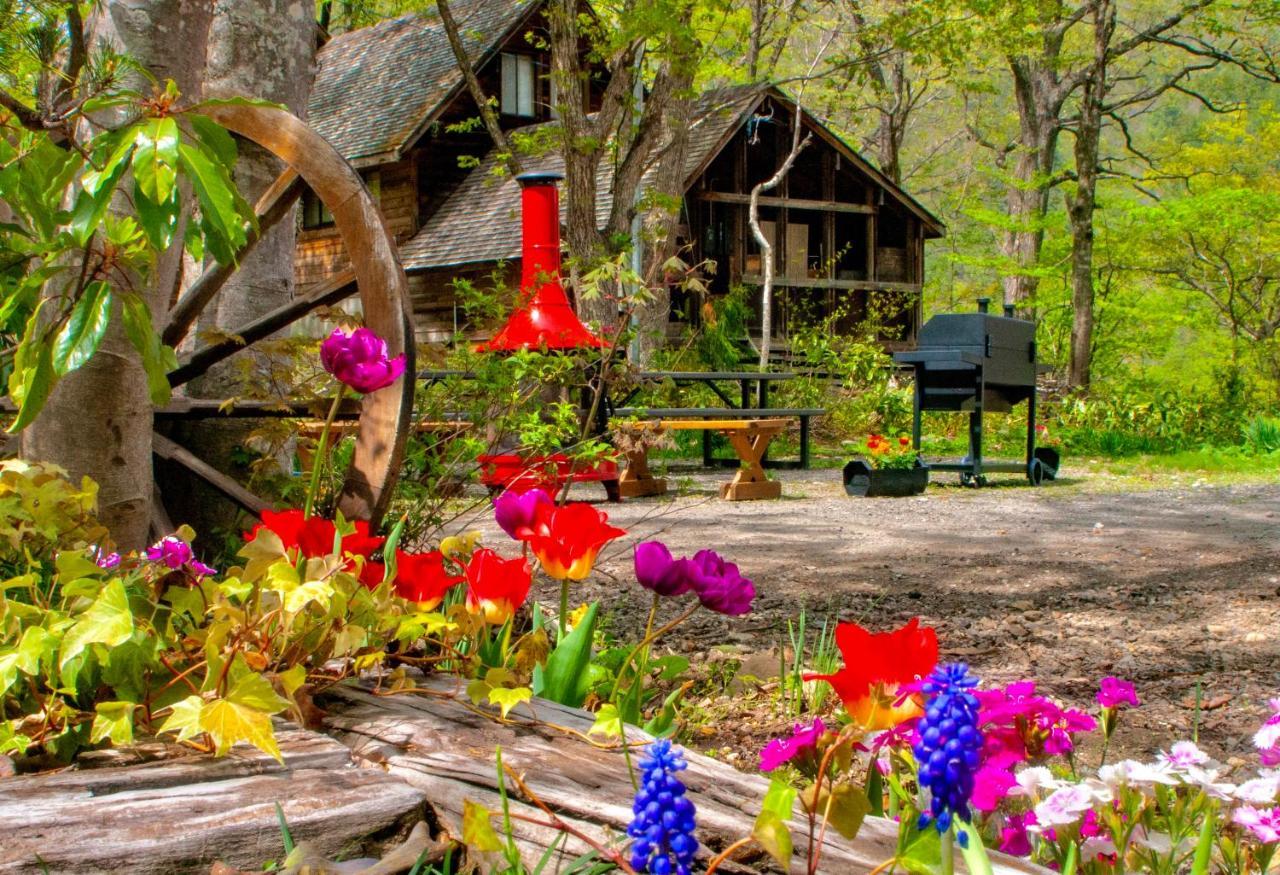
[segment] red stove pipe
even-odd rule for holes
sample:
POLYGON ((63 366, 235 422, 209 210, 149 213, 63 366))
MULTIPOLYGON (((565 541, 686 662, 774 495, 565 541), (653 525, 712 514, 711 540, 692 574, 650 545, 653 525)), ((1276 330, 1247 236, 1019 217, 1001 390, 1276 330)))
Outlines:
POLYGON ((526 173, 516 177, 522 189, 522 254, 521 305, 517 307, 501 330, 479 348, 485 351, 513 351, 524 348, 559 350, 603 347, 602 341, 588 330, 577 317, 560 282, 561 254, 559 232, 559 211, 557 181, 564 177, 555 173, 526 173))

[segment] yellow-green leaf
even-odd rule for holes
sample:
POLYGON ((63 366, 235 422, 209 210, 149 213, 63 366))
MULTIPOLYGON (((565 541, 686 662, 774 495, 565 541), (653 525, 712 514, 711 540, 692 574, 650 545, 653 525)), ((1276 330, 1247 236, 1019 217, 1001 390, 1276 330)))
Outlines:
POLYGON ((122 581, 114 578, 105 585, 99 597, 68 632, 64 638, 59 663, 60 669, 91 644, 102 644, 110 647, 120 644, 129 639, 133 632, 133 618, 122 581))
POLYGON ((201 712, 205 703, 199 695, 191 695, 172 706, 171 713, 159 729, 159 733, 176 732, 178 742, 189 740, 204 731, 201 727, 200 722, 201 712))
POLYGON ((237 555, 247 559, 243 577, 249 581, 255 581, 261 578, 274 563, 282 560, 287 562, 286 551, 282 541, 275 533, 264 527, 258 529, 252 540, 246 542, 237 555))
POLYGON ((260 711, 267 715, 278 713, 289 706, 289 702, 277 694, 271 683, 263 675, 252 672, 247 672, 236 680, 226 697, 230 702, 260 711))
POLYGON ((278 677, 286 696, 292 697, 295 692, 299 689, 306 680, 306 670, 303 665, 299 664, 278 675, 278 677))
POLYGON ((209 733, 215 743, 217 756, 223 755, 239 742, 246 742, 269 754, 282 763, 282 756, 276 742, 270 717, 266 712, 224 699, 219 699, 205 704, 200 714, 199 725, 202 731, 209 733))
POLYGON ((115 744, 130 744, 133 739, 133 712, 137 706, 130 702, 113 701, 98 703, 95 708, 96 715, 91 726, 90 743, 96 744, 108 738, 115 744))
POLYGON ((790 869, 790 861, 793 851, 792 839, 786 821, 790 818, 797 791, 781 779, 774 777, 763 800, 762 809, 753 826, 752 836, 778 863, 785 870, 790 869))
POLYGON ((464 844, 481 852, 495 852, 500 851, 505 847, 491 824, 493 813, 483 806, 465 798, 462 825, 462 837, 464 844))
POLYGON ((616 705, 611 703, 603 705, 596 713, 594 723, 588 731, 588 735, 600 735, 607 738, 619 738, 623 736, 623 727, 621 717, 616 705))
POLYGON ((532 697, 532 691, 529 687, 506 688, 495 688, 490 689, 488 696, 489 703, 500 706, 502 716, 505 720, 511 710, 519 703, 529 701, 532 697))

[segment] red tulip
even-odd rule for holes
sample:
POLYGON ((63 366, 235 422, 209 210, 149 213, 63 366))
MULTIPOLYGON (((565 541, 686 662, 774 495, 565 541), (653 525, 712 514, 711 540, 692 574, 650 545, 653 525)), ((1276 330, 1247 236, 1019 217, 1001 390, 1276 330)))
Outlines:
POLYGON ((532 574, 527 562, 523 557, 506 560, 489 548, 481 548, 473 553, 466 569, 467 591, 467 606, 470 611, 483 614, 486 622, 497 625, 506 622, 524 602, 528 596, 531 584, 532 574))
MULTIPOLYGON (((244 535, 245 541, 253 541, 260 530, 264 528, 278 535, 286 550, 298 549, 304 558, 313 558, 332 555, 336 531, 333 521, 318 517, 305 518, 302 509, 291 509, 283 511, 263 511, 260 522, 244 535)), ((344 537, 341 542, 341 552, 346 555, 370 557, 382 548, 385 538, 372 535, 367 521, 354 521, 354 532, 344 537)))
POLYGON ((840 623, 834 635, 845 665, 832 675, 806 675, 804 680, 824 680, 830 683, 843 702, 848 715, 866 731, 889 729, 923 713, 920 694, 911 692, 907 686, 928 675, 936 665, 938 654, 937 635, 932 627, 919 627, 919 618, 913 618, 901 628, 888 633, 873 633, 854 623, 840 623))
POLYGON ((450 575, 446 569, 444 556, 438 549, 427 553, 413 554, 396 551, 397 575, 392 585, 397 595, 409 601, 417 602, 422 610, 431 610, 441 603, 447 591, 465 579, 462 575, 450 575))
POLYGON ((541 512, 533 527, 534 533, 528 540, 530 547, 549 576, 557 580, 582 580, 590 573, 599 551, 605 543, 626 534, 624 530, 607 525, 608 515, 585 503, 573 503, 560 507, 554 507, 541 512))

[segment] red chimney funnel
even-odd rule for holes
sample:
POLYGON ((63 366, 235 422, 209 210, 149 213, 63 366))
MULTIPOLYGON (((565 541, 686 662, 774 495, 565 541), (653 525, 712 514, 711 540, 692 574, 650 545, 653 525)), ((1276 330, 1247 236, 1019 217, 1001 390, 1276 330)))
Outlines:
POLYGON ((557 350, 603 347, 602 341, 588 330, 576 315, 560 282, 561 252, 560 248, 558 191, 556 183, 563 176, 555 173, 523 173, 516 178, 522 189, 522 254, 521 305, 517 307, 501 330, 478 348, 482 351, 514 351, 526 348, 557 350))

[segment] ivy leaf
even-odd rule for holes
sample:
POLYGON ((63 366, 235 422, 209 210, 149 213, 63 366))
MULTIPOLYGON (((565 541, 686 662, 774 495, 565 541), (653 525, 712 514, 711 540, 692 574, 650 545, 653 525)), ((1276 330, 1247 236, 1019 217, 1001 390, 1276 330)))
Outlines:
POLYGON ((246 672, 232 686, 226 698, 230 702, 263 712, 268 715, 278 713, 289 706, 289 702, 277 694, 271 683, 263 675, 252 672, 246 672))
POLYGON ((497 852, 502 850, 504 846, 493 827, 491 821, 493 813, 483 806, 465 798, 462 822, 462 839, 464 844, 481 852, 497 852))
POLYGON ((133 635, 133 616, 129 607, 127 595, 122 580, 112 579, 106 583, 100 595, 63 638, 59 667, 63 668, 89 645, 100 644, 111 647, 122 644, 133 635))
POLYGON ((785 870, 789 870, 793 847, 792 840, 787 822, 791 816, 797 791, 775 776, 771 781, 770 786, 764 798, 762 809, 753 826, 752 836, 764 849, 785 870))
POLYGON ((4 695, 17 679, 20 656, 16 651, 0 655, 0 695, 4 695))
POLYGON ((488 703, 500 706, 503 719, 508 717, 510 711, 518 704, 529 701, 532 697, 532 690, 527 687, 506 688, 496 687, 490 689, 488 695, 488 703))
POLYGON ((201 697, 193 694, 173 705, 170 715, 160 727, 158 733, 173 732, 177 733, 176 741, 180 742, 188 740, 200 734, 203 730, 200 725, 200 718, 204 703, 201 697))
POLYGON ((216 747, 216 755, 222 756, 239 742, 246 742, 274 757, 277 761, 284 763, 275 739, 270 715, 263 711, 224 699, 218 699, 204 705, 199 716, 199 726, 202 731, 209 733, 216 747))
POLYGON ((177 176, 178 150, 181 138, 176 120, 172 116, 151 119, 138 126, 134 141, 136 148, 133 158, 133 172, 139 188, 148 199, 157 204, 167 202, 173 193, 177 176))
POLYGON ((279 673, 277 676, 287 697, 292 697, 297 690, 305 683, 307 676, 305 666, 298 664, 284 672, 279 673))
MULTIPOLYGON (((60 638, 39 626, 32 626, 25 630, 15 652, 17 657, 16 668, 29 675, 38 675, 41 662, 51 663, 60 638)), ((3 670, 0 668, 0 685, 3 685, 3 670)))
POLYGON ((264 526, 257 530, 252 540, 247 541, 236 554, 248 560, 242 578, 248 581, 260 580, 278 562, 283 560, 292 567, 287 561, 286 550, 280 537, 264 526))
POLYGON ((93 721, 90 734, 90 743, 95 744, 109 738, 114 744, 124 745, 133 741, 133 713, 136 706, 133 702, 110 701, 99 703, 95 706, 96 715, 93 721))
POLYGON ((604 704, 596 713, 593 724, 588 731, 588 735, 598 735, 608 738, 621 738, 623 734, 623 725, 617 706, 612 703, 604 704))
POLYGON ((55 338, 52 361, 56 374, 60 377, 82 366, 97 350, 109 322, 112 295, 109 286, 103 280, 87 283, 80 298, 73 308, 69 317, 55 338))

